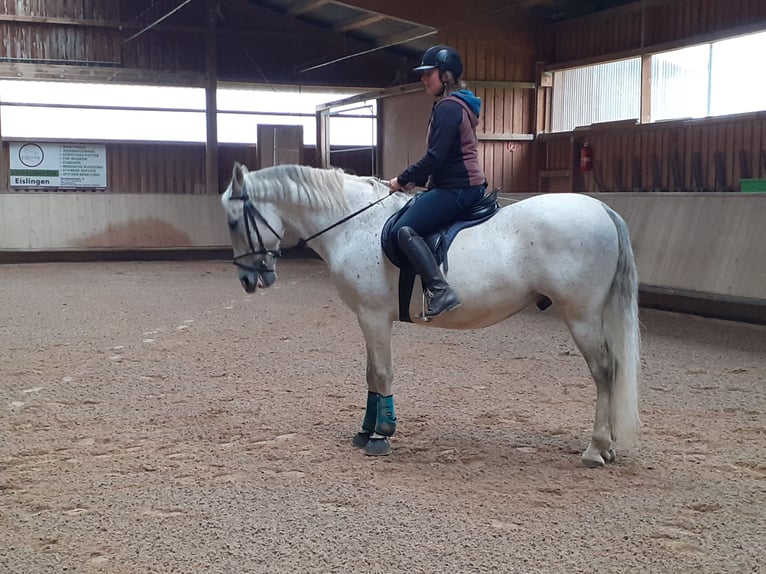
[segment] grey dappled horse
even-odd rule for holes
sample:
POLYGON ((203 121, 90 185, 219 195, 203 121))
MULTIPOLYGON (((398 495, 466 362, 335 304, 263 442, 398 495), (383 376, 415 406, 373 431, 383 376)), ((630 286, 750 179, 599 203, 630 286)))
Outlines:
MULTIPOLYGON (((637 297, 638 278, 628 231, 623 219, 605 204, 589 196, 573 194, 549 194, 532 197, 502 208, 488 222, 461 231, 450 248, 448 280, 463 302, 460 308, 427 322, 416 319, 423 300, 416 288, 410 303, 410 317, 420 326, 472 330, 496 324, 546 296, 570 331, 589 368, 598 389, 593 433, 581 460, 588 466, 599 467, 615 459, 615 441, 632 444, 640 424, 638 415, 639 335, 637 297)), ((380 180, 346 174, 340 170, 287 165, 252 171, 237 163, 222 202, 228 221, 239 278, 246 291, 269 287, 276 279, 275 265, 286 227, 295 232, 325 261, 343 302, 354 311, 366 341, 368 400, 362 427, 352 442, 370 454, 389 454, 389 438, 395 431, 391 337, 393 322, 399 319, 398 271, 381 250, 380 232, 386 219, 403 206, 408 197, 403 193, 389 194, 389 189, 380 180)))

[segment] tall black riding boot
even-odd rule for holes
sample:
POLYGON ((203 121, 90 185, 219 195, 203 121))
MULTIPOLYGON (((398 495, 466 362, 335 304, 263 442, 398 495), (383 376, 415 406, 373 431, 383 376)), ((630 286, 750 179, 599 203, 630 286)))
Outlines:
POLYGON ((446 312, 455 309, 461 305, 461 301, 455 292, 448 285, 430 249, 424 240, 409 227, 405 226, 398 231, 397 238, 400 249, 405 254, 424 283, 424 308, 422 318, 426 320, 437 317, 446 312))

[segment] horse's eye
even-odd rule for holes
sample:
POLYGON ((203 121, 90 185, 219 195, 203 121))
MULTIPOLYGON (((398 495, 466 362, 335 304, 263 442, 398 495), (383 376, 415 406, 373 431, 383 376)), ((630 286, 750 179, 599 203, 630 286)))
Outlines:
POLYGON ((233 231, 236 230, 236 229, 238 225, 238 220, 229 220, 228 223, 229 228, 233 231))

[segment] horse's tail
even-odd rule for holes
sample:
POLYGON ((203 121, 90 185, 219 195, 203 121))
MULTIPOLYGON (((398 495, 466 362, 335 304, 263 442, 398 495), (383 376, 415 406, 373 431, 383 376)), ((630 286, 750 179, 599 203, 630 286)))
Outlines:
POLYGON ((638 409, 638 383, 640 371, 640 337, 638 313, 638 275, 628 229, 623 217, 604 204, 605 209, 615 225, 618 236, 618 258, 616 271, 608 295, 603 314, 603 324, 608 348, 611 356, 613 376, 611 410, 611 425, 614 439, 625 445, 634 444, 640 427, 640 421, 638 409))

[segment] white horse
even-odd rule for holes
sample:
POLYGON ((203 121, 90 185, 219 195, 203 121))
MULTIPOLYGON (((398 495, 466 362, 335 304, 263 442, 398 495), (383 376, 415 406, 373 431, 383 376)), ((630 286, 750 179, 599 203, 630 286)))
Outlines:
MULTIPOLYGON (((461 307, 427 322, 417 319, 423 300, 418 292, 411 297, 410 316, 417 325, 454 329, 474 329, 490 326, 547 297, 569 329, 590 370, 598 390, 592 437, 581 459, 586 466, 599 467, 615 459, 615 443, 632 444, 640 424, 638 413, 639 336, 637 294, 638 278, 628 231, 623 219, 605 204, 591 197, 574 194, 539 195, 502 208, 488 222, 460 231, 449 252, 448 281, 463 302, 461 307)), ((297 234, 325 261, 342 300, 355 312, 366 341, 368 400, 362 427, 352 443, 372 455, 391 453, 388 439, 395 431, 391 337, 393 322, 399 319, 398 271, 381 249, 381 230, 386 220, 407 202, 404 193, 389 194, 389 189, 377 179, 348 175, 339 170, 286 165, 251 172, 238 163, 234 165, 232 181, 222 197, 240 280, 247 293, 276 281, 275 264, 286 227, 297 234)))

